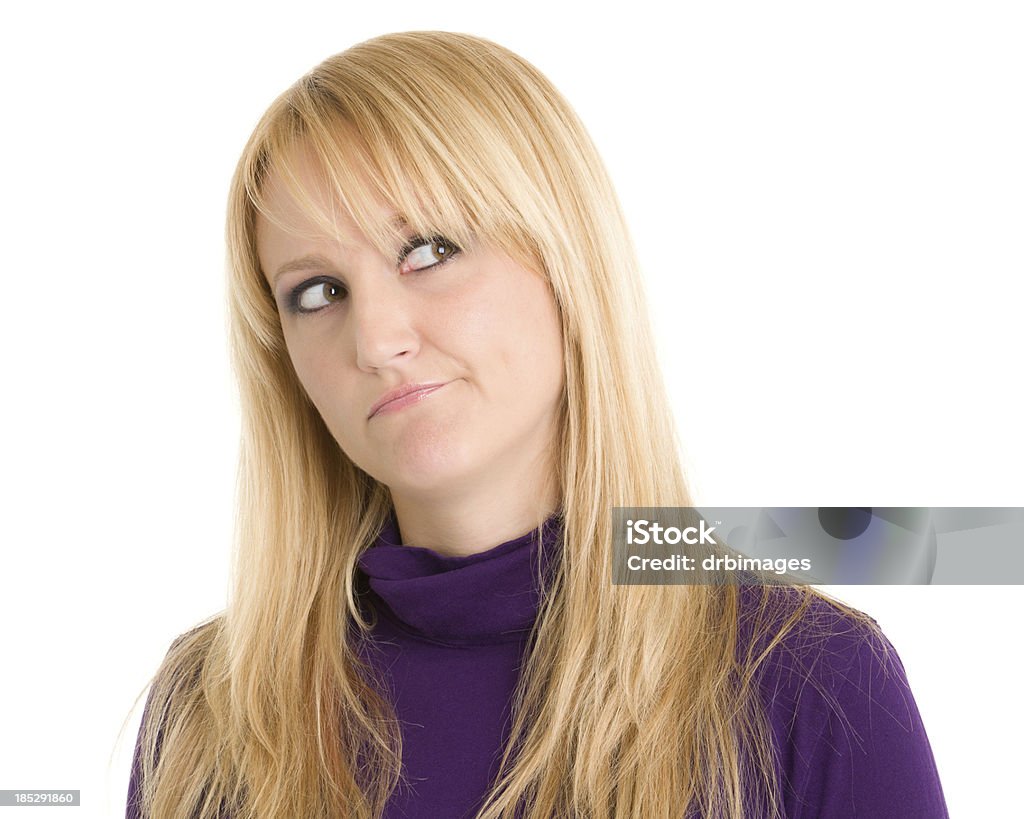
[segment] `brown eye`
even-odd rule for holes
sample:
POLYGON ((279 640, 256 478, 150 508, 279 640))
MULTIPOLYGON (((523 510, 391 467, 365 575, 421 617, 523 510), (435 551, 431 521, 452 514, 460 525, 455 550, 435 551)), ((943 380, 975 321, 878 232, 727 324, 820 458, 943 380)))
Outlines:
POLYGON ((442 259, 452 255, 453 246, 445 240, 432 240, 431 245, 432 251, 438 259, 442 259))
POLYGON ((295 292, 293 299, 294 309, 299 312, 314 312, 330 304, 341 301, 347 296, 347 289, 335 281, 314 281, 298 288, 295 292))
POLYGON ((410 241, 405 250, 402 260, 402 271, 413 271, 424 270, 442 263, 455 255, 459 252, 459 248, 448 240, 440 236, 436 236, 429 239, 417 238, 410 241))

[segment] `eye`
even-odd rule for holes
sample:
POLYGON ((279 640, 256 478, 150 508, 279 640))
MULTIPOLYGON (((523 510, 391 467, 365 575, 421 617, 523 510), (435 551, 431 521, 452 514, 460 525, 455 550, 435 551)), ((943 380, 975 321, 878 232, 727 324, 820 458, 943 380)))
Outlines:
POLYGON ((341 301, 347 296, 347 289, 335 280, 320 277, 307 281, 293 290, 289 298, 289 307, 293 312, 304 313, 315 312, 333 303, 341 301))
POLYGON ((401 267, 401 272, 420 271, 442 264, 459 253, 461 249, 442 236, 436 236, 425 238, 417 236, 410 239, 400 253, 399 260, 401 267))

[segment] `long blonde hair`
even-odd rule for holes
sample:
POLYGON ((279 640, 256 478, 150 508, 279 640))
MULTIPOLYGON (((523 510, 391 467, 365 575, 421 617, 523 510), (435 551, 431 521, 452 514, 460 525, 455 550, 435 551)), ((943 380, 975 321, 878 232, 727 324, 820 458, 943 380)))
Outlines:
POLYGON ((668 817, 699 809, 707 817, 770 816, 778 805, 769 732, 751 683, 759 662, 795 623, 815 591, 793 591, 790 615, 753 648, 738 651, 739 591, 729 586, 612 586, 611 509, 616 506, 692 506, 652 340, 635 255, 616 196, 595 148, 574 112, 546 78, 522 58, 485 39, 445 32, 410 32, 377 37, 324 61, 282 94, 259 121, 241 157, 231 187, 227 222, 231 345, 241 398, 242 427, 234 572, 228 609, 175 641, 154 680, 142 732, 143 803, 146 816, 213 818, 222 806, 242 817, 379 817, 401 773, 401 735, 382 687, 356 651, 372 625, 361 614, 355 582, 357 557, 372 543, 390 511, 389 490, 351 463, 332 438, 292 370, 276 307, 255 250, 256 214, 265 213, 266 178, 271 168, 323 225, 335 223, 298 181, 297 156, 313 155, 334 199, 383 251, 392 238, 372 204, 384 197, 420 235, 444 235, 463 247, 471 236, 484 237, 549 281, 562 321, 565 382, 557 471, 563 515, 563 557, 542 604, 514 700, 515 720, 499 777, 479 817, 505 819, 524 808, 528 817, 668 817))

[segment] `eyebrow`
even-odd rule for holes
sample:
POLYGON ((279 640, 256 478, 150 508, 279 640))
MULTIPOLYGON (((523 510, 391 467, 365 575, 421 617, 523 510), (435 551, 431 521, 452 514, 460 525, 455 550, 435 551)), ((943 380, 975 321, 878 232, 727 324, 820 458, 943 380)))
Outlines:
POLYGON ((286 262, 278 268, 272 279, 272 285, 275 286, 282 275, 298 270, 323 269, 332 267, 330 261, 324 256, 317 254, 311 254, 286 262))
MULTIPOLYGON (((299 270, 321 269, 320 270, 331 268, 333 263, 321 254, 310 254, 289 261, 281 265, 274 274, 271 283, 271 287, 276 287, 278 280, 285 274, 299 270)), ((406 218, 400 214, 395 214, 388 219, 388 223, 394 228, 400 230, 406 227, 408 223, 406 218)))

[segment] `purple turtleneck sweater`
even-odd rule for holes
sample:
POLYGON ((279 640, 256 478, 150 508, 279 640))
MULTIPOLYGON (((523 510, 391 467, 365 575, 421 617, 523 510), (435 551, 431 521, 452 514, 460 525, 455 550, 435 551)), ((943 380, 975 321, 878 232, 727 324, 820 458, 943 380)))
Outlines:
POLYGON ((428 548, 402 545, 393 517, 374 545, 363 554, 358 564, 369 580, 369 602, 380 615, 372 636, 381 653, 364 653, 378 667, 386 670, 403 735, 403 766, 411 786, 401 787, 393 794, 384 818, 420 817, 460 819, 474 814, 495 775, 511 724, 510 700, 540 600, 534 577, 540 559, 543 571, 549 570, 560 543, 559 519, 551 517, 544 526, 541 545, 532 532, 474 555, 448 557, 428 548))
MULTIPOLYGON (((511 724, 510 701, 539 602, 536 578, 537 561, 545 572, 560 555, 560 521, 555 516, 545 523, 541 542, 531 533, 470 556, 449 557, 427 548, 402 545, 394 518, 358 562, 367 589, 363 601, 378 613, 372 641, 361 652, 383 674, 402 728, 404 773, 409 783, 393 792, 383 819, 468 819, 475 814, 494 779, 511 724)), ((777 752, 776 774, 786 819, 949 819, 930 746, 900 660, 888 642, 870 644, 858 635, 852 620, 823 601, 815 601, 810 615, 832 635, 824 640, 799 627, 769 655, 757 679, 777 752)), ((127 819, 140 817, 134 803, 139 777, 135 767, 129 789, 127 819)), ((741 600, 750 605, 757 592, 744 588, 741 600)))

